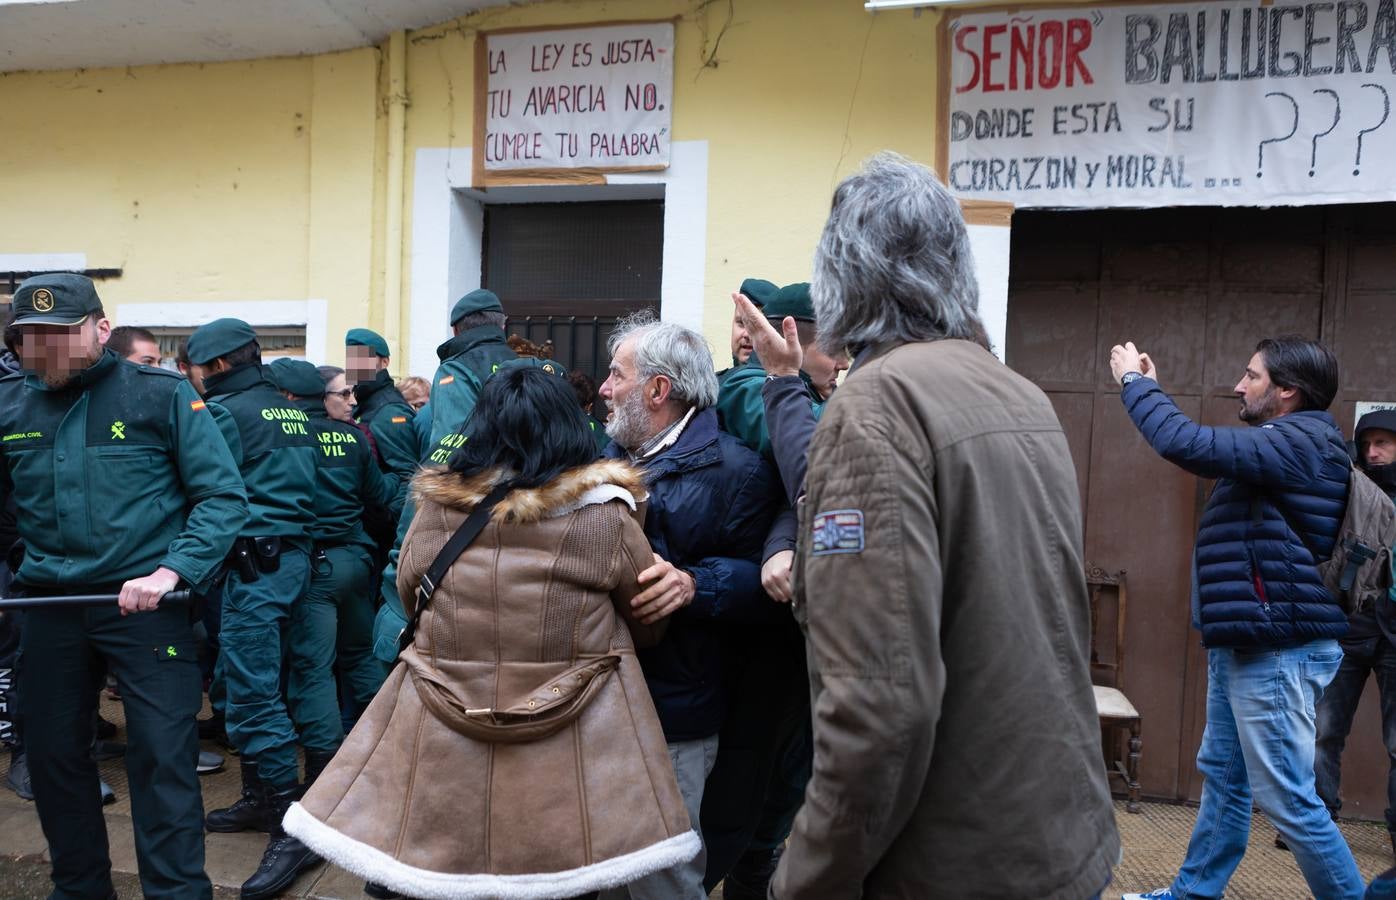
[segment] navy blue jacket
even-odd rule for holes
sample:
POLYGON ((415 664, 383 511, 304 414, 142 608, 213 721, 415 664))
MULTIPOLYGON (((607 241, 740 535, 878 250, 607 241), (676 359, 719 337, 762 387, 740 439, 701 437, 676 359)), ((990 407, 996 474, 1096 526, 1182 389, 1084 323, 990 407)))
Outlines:
MULTIPOLYGON (((723 626, 732 624, 772 622, 787 611, 767 597, 760 583, 760 563, 764 541, 781 499, 776 476, 762 458, 738 439, 720 431, 715 410, 696 412, 675 444, 642 464, 650 494, 644 530, 656 554, 695 577, 696 595, 691 603, 672 616, 660 644, 637 652, 667 740, 672 742, 702 739, 720 732, 725 712, 722 688, 723 626)), ((613 442, 606 449, 605 456, 619 459, 625 453, 613 442)))
POLYGON ((1218 479, 1203 513, 1195 550, 1200 622, 1204 644, 1209 647, 1271 647, 1344 636, 1347 617, 1323 584, 1316 563, 1331 556, 1345 511, 1351 464, 1338 426, 1327 412, 1309 411, 1280 416, 1259 427, 1207 427, 1191 422, 1152 379, 1141 377, 1122 389, 1122 400, 1133 421, 1155 452, 1194 475, 1218 479))

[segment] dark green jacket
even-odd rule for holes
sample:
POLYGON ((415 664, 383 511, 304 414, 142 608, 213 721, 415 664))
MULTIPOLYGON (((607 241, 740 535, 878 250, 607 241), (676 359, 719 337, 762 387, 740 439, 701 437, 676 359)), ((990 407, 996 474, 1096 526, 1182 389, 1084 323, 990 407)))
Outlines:
POLYGON ((353 387, 357 404, 354 417, 360 424, 368 427, 376 447, 381 468, 396 478, 404 494, 424 452, 414 423, 415 413, 396 387, 387 371, 380 370, 373 381, 360 383, 353 387))
POLYGON ((311 431, 318 444, 315 502, 315 521, 310 532, 317 545, 359 544, 371 550, 375 545, 364 530, 362 519, 366 505, 380 507, 395 519, 400 512, 403 494, 397 477, 385 474, 379 467, 364 435, 358 428, 329 418, 322 399, 305 399, 293 402, 310 416, 311 431))
POLYGON ((309 429, 309 417, 266 380, 260 366, 248 365, 204 379, 210 408, 244 480, 251 515, 238 534, 242 536, 280 536, 308 550, 314 517, 317 445, 309 429))
POLYGON ((456 447, 450 445, 450 441, 472 413, 485 380, 504 362, 518 358, 508 346, 504 330, 487 325, 467 330, 439 346, 437 352, 441 362, 434 380, 431 396, 432 417, 430 442, 424 449, 424 462, 439 462, 436 458, 442 451, 448 459, 456 447))
MULTIPOLYGON (((765 406, 762 391, 767 375, 756 354, 752 353, 746 363, 726 371, 725 377, 721 378, 716 406, 723 430, 738 438, 769 461, 774 460, 765 413, 765 406)), ((821 414, 823 406, 808 377, 801 372, 816 420, 821 414)))
POLYGON ((158 566, 168 567, 192 585, 204 581, 225 557, 250 513, 242 481, 213 419, 188 382, 165 370, 134 366, 107 350, 98 362, 79 375, 76 385, 50 390, 37 378, 11 374, 0 381, 0 490, 16 499, 18 530, 27 547, 17 576, 27 585, 64 587, 110 585, 151 574, 158 566))

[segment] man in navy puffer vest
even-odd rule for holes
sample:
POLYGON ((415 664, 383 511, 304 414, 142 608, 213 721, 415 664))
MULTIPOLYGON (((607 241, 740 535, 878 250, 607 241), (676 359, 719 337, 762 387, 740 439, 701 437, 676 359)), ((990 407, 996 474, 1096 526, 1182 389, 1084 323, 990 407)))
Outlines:
POLYGON ((1208 651, 1207 723, 1197 758, 1204 785, 1197 821, 1182 868, 1169 888, 1124 898, 1219 898, 1246 849, 1253 800, 1292 849, 1313 895, 1327 899, 1362 897, 1364 886, 1352 855, 1314 787, 1315 705, 1340 665, 1347 622, 1338 601, 1326 589, 1316 566, 1332 553, 1345 511, 1350 465, 1341 432, 1326 410, 1338 390, 1338 366, 1330 351, 1314 341, 1288 336, 1261 341, 1235 389, 1247 427, 1212 428, 1192 422, 1160 388, 1153 362, 1130 344, 1112 348, 1110 362, 1126 409, 1148 444, 1160 455, 1197 476, 1218 479, 1203 514, 1195 547, 1195 618, 1208 651))

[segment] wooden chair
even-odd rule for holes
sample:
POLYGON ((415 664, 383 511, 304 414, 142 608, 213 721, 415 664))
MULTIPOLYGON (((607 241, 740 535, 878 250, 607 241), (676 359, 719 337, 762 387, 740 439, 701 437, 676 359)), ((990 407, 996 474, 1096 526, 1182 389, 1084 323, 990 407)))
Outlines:
POLYGON ((1142 745, 1141 735, 1142 719, 1136 708, 1122 691, 1127 594, 1126 571, 1110 573, 1091 565, 1086 572, 1090 604, 1091 648, 1090 667, 1096 705, 1102 728, 1103 744, 1107 753, 1107 775, 1121 779, 1127 793, 1126 810, 1138 814, 1141 790, 1138 777, 1142 745), (1107 610, 1102 610, 1102 594, 1115 594, 1113 630, 1107 610), (1127 754, 1122 748, 1120 737, 1128 732, 1127 754), (1102 640, 1110 638, 1103 648, 1102 640), (1102 649, 1107 661, 1102 661, 1102 649))

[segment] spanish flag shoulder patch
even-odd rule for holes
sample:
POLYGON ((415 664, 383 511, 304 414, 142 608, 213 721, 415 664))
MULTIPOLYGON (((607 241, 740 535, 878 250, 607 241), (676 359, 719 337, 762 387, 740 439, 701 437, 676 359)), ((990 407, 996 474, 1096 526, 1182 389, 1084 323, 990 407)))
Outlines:
POLYGON ((438 381, 438 385, 445 385, 453 383, 455 379, 453 375, 449 375, 442 378, 438 381))
POLYGON ((206 403, 202 400, 191 401, 190 406, 191 410, 198 411, 206 408, 206 403))
POLYGON ((390 422, 394 424, 401 424, 407 422, 407 418, 404 416, 395 416, 390 418, 390 422))

